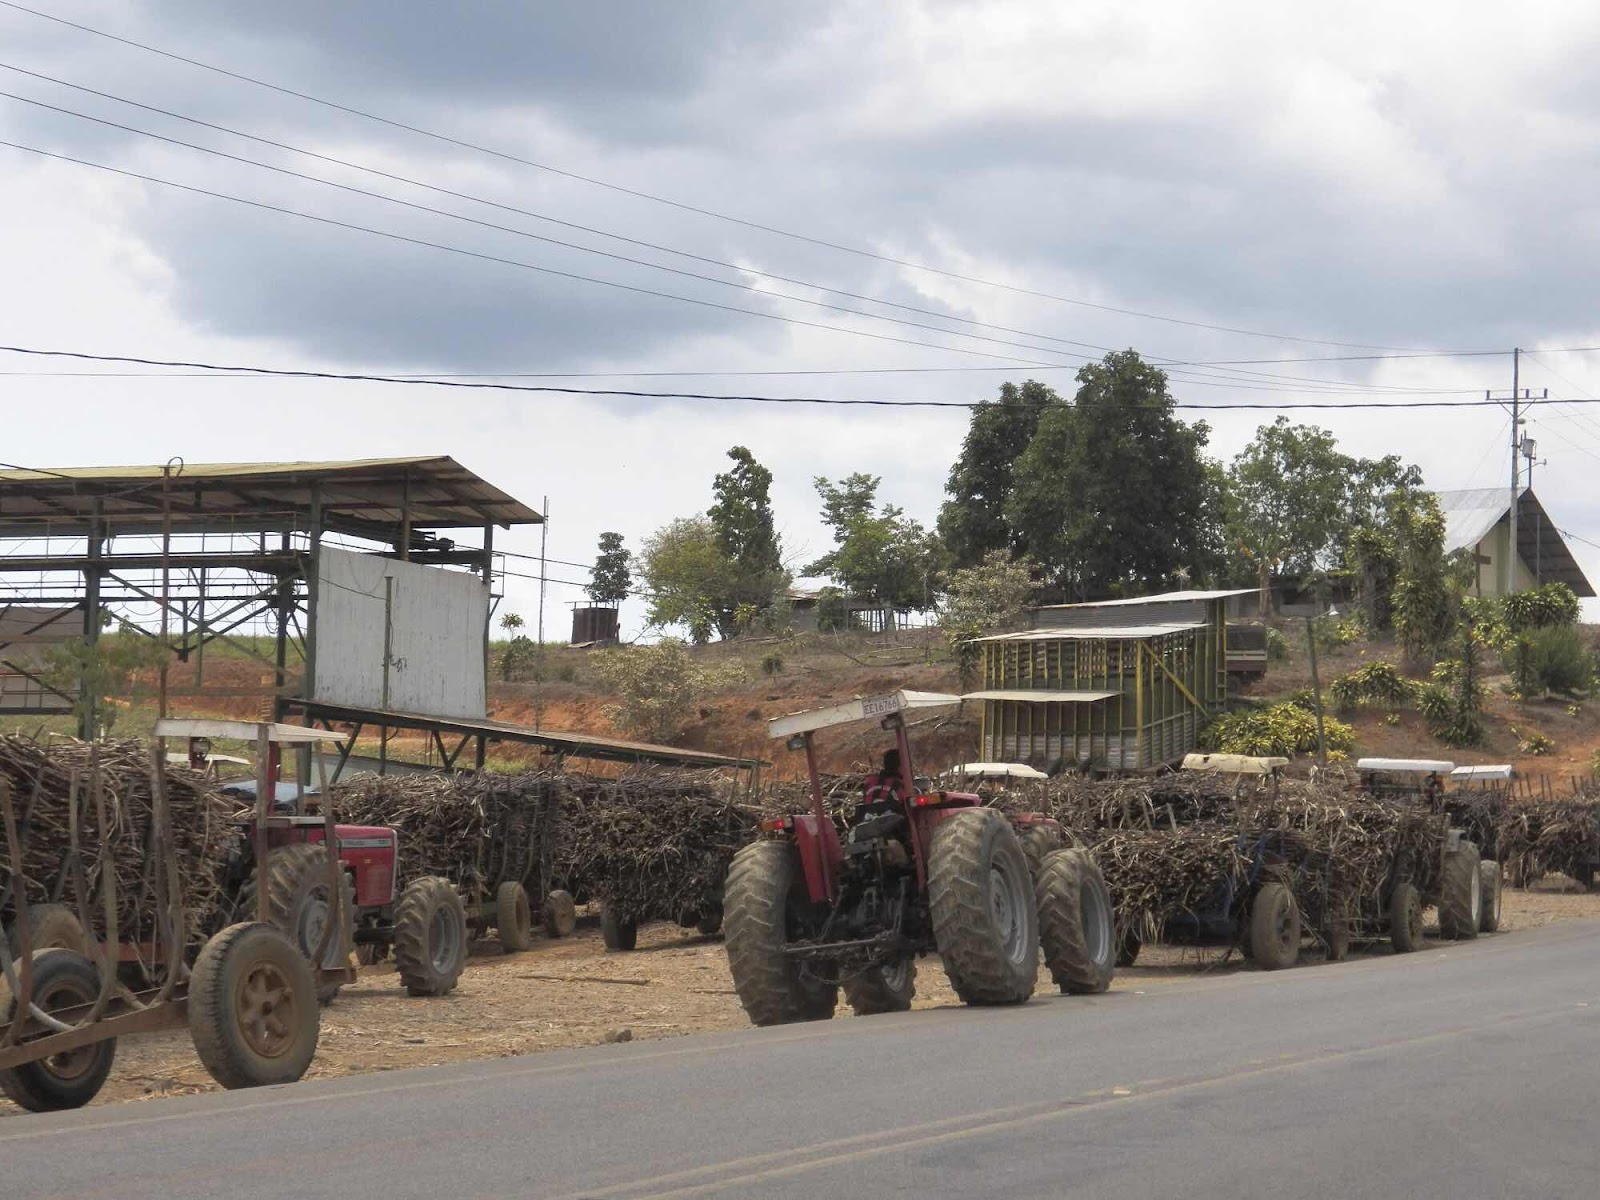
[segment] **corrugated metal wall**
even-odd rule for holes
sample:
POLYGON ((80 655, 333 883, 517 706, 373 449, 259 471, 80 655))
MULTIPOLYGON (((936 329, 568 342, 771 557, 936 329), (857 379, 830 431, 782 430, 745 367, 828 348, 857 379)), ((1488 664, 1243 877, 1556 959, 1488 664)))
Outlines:
POLYGON ((312 698, 323 702, 371 708, 383 707, 385 625, 390 627, 387 706, 390 710, 457 718, 483 718, 486 714, 484 646, 489 604, 488 590, 481 579, 468 573, 324 547, 319 555, 316 606, 316 674, 312 698))

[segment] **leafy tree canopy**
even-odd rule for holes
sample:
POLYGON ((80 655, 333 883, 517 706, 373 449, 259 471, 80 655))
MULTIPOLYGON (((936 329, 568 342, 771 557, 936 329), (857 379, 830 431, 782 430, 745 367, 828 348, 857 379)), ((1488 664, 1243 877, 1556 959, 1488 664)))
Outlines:
POLYGON ((1019 386, 1008 382, 1000 387, 999 401, 982 403, 975 408, 960 454, 950 471, 945 490, 949 497, 939 515, 937 528, 957 568, 974 567, 991 551, 1020 551, 1022 538, 1007 519, 1005 505, 1012 488, 1014 465, 1035 435, 1043 411, 1065 403, 1052 388, 1031 379, 1019 386))
POLYGON ((591 582, 585 591, 596 605, 619 605, 628 595, 632 587, 631 554, 624 547, 622 534, 615 532, 603 532, 598 541, 599 552, 594 566, 591 570, 591 582))

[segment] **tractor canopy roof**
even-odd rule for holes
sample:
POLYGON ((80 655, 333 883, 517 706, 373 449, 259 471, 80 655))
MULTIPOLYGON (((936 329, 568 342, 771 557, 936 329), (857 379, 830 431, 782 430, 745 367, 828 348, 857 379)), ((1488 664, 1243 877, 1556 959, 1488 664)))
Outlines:
POLYGON ((976 762, 956 766, 949 769, 944 773, 944 778, 955 780, 968 779, 1016 779, 1043 780, 1048 778, 1046 773, 1025 764, 1014 763, 976 762))
POLYGON ((867 719, 878 718, 913 709, 943 707, 960 704, 962 698, 958 695, 901 689, 890 693, 857 698, 843 703, 775 718, 768 722, 769 738, 779 739, 867 719))
POLYGON ((1286 757, 1268 757, 1221 753, 1189 753, 1183 760, 1182 769, 1186 771, 1203 771, 1232 774, 1270 775, 1289 763, 1286 757))
POLYGON ((1444 760, 1402 759, 1380 758, 1360 758, 1355 765, 1359 771, 1381 772, 1394 774, 1439 775, 1450 775, 1455 769, 1455 763, 1444 760))

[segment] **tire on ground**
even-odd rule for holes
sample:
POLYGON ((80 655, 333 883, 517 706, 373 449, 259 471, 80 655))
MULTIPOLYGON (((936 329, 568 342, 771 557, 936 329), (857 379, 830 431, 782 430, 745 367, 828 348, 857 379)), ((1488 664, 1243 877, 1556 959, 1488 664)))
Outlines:
MULTIPOLYGON (((309 961, 320 943, 333 906, 329 903, 328 862, 324 845, 301 843, 271 849, 265 873, 269 920, 299 946, 309 961)), ((346 966, 352 948, 354 931, 354 890, 347 874, 340 872, 340 880, 343 927, 330 938, 321 966, 331 968, 346 966)), ((258 876, 248 880, 241 889, 235 911, 246 922, 256 920, 258 876)), ((342 981, 325 983, 318 979, 318 1002, 331 1003, 342 986, 342 981)))
POLYGON ((1446 853, 1442 866, 1438 907, 1440 936, 1449 940, 1469 940, 1477 937, 1482 914, 1482 883, 1479 851, 1473 843, 1462 841, 1456 850, 1446 853))
MULTIPOLYGON (((81 1107, 98 1095, 115 1059, 116 1039, 110 1039, 0 1071, 0 1093, 30 1112, 48 1112, 81 1107)), ((32 1003, 50 1014, 94 1002, 100 994, 100 981, 98 969, 81 953, 61 946, 35 950, 32 955, 32 1003)), ((15 1010, 15 997, 6 996, 0 1028, 10 1020, 15 1010)))
POLYGON ((1352 940, 1351 926, 1347 918, 1340 915, 1329 919, 1321 934, 1326 947, 1326 958, 1328 962, 1341 962, 1347 959, 1351 948, 1352 940))
POLYGON ((440 877, 423 877, 410 883, 401 895, 395 909, 394 956, 402 983, 412 996, 440 996, 454 988, 464 968, 468 951, 467 922, 463 903, 452 883, 440 877))
POLYGON ((755 1025, 762 1026, 831 1018, 837 1002, 837 988, 804 975, 799 961, 783 953, 791 935, 792 910, 808 902, 796 847, 784 841, 758 841, 745 846, 735 855, 729 871, 724 896, 724 928, 728 961, 735 989, 748 1016, 755 1025))
POLYGON ((637 918, 624 918, 616 908, 608 903, 602 903, 601 921, 603 942, 606 948, 613 951, 631 951, 636 948, 638 923, 637 918))
POLYGON ((1030 997, 1037 981, 1039 933, 1031 876, 1023 849, 1009 822, 996 809, 976 808, 958 811, 936 826, 929 851, 929 901, 935 940, 947 975, 958 996, 969 1005, 1019 1004, 1030 997))
POLYGON ((703 936, 713 936, 721 931, 723 923, 723 911, 718 907, 700 914, 695 924, 696 931, 703 936))
MULTIPOLYGON (((58 903, 48 903, 28 906, 28 925, 30 948, 33 952, 54 948, 68 949, 87 957, 89 949, 89 940, 79 919, 68 906, 58 903)), ((6 930, 7 942, 14 957, 20 955, 20 941, 16 924, 12 923, 6 930)))
POLYGON ((1064 994, 1090 994, 1104 992, 1110 985, 1118 953, 1111 898, 1100 869, 1086 850, 1061 848, 1045 856, 1037 878, 1035 895, 1038 915, 1040 944, 1053 979, 1064 994))
POLYGON ((288 1083, 302 1078, 317 1049, 320 1016, 314 976, 309 961, 285 933, 270 923, 248 922, 229 926, 208 940, 199 953, 189 982, 188 1009, 191 1038, 204 1067, 221 1086, 230 1089, 288 1083))
POLYGON ((526 890, 520 882, 506 880, 498 886, 496 894, 496 928, 498 940, 505 951, 510 953, 529 950, 533 943, 531 907, 526 890))
POLYGON ((1389 905, 1388 914, 1391 944, 1396 953, 1408 953, 1421 948, 1423 939, 1421 898, 1414 884, 1408 881, 1401 881, 1394 886, 1389 905))
POLYGON ((1298 906, 1289 887, 1280 881, 1269 881, 1261 885, 1251 905, 1249 939, 1252 959, 1263 969, 1274 970, 1293 966, 1298 957, 1301 934, 1301 920, 1298 906))
POLYGON ((575 930, 577 917, 575 900, 571 893, 557 888, 548 893, 542 908, 542 919, 546 934, 551 938, 569 937, 575 930))
POLYGON ((914 958, 907 956, 888 966, 875 966, 846 976, 841 985, 845 998, 856 1015, 865 1016, 909 1010, 914 996, 917 965, 914 958))
POLYGON ((1123 968, 1132 967, 1136 962, 1141 952, 1143 943, 1141 938, 1135 930, 1129 929, 1122 933, 1117 945, 1116 967, 1123 968))
POLYGON ((1480 860, 1479 870, 1481 879, 1482 907, 1479 925, 1480 932, 1493 933, 1499 929, 1501 917, 1503 877, 1501 864, 1494 860, 1480 860))

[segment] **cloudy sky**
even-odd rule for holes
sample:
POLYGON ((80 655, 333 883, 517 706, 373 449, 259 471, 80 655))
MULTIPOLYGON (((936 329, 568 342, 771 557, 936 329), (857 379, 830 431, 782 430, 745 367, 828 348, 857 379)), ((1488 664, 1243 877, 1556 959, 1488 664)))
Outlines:
MULTIPOLYGON (((1588 4, 1242 4, 870 0, 797 4, 355 0, 244 5, 201 0, 31 0, 31 6, 151 50, 0 5, 0 140, 298 213, 292 215, 0 146, 0 344, 106 354, 363 372, 573 377, 525 382, 656 391, 972 401, 1031 374, 1067 389, 1083 357, 1126 346, 1174 366, 1174 394, 1196 405, 1463 399, 1511 386, 1510 347, 1525 347, 1523 382, 1553 397, 1533 410, 1541 495, 1565 528, 1600 543, 1600 410, 1555 402, 1600 394, 1600 355, 1554 351, 1600 343, 1592 280, 1600 276, 1599 10, 1588 4), (1473 357, 1416 357, 1423 351, 1502 351, 1473 357), (172 56, 275 84, 276 91, 172 56)), ((811 477, 866 470, 884 477, 883 495, 931 521, 966 419, 957 412, 449 391, 269 379, 40 376, 85 367, 0 353, 6 432, 0 460, 37 466, 447 453, 524 500, 549 499, 551 556, 586 563, 606 528, 637 541, 666 519, 703 509, 727 447, 742 442, 774 471, 778 520, 797 559, 824 548, 811 477)), ((1334 430, 1353 453, 1408 455, 1438 488, 1505 485, 1507 416, 1497 408, 1299 413, 1334 430)), ((1211 413, 1214 451, 1230 457, 1271 411, 1211 413)), ((512 580, 510 605, 531 616, 534 588, 512 580)), ((552 589, 552 628, 576 590, 552 589)), ((536 552, 538 533, 520 531, 506 548, 536 552)), ((1600 549, 1575 546, 1597 580, 1600 549)))

